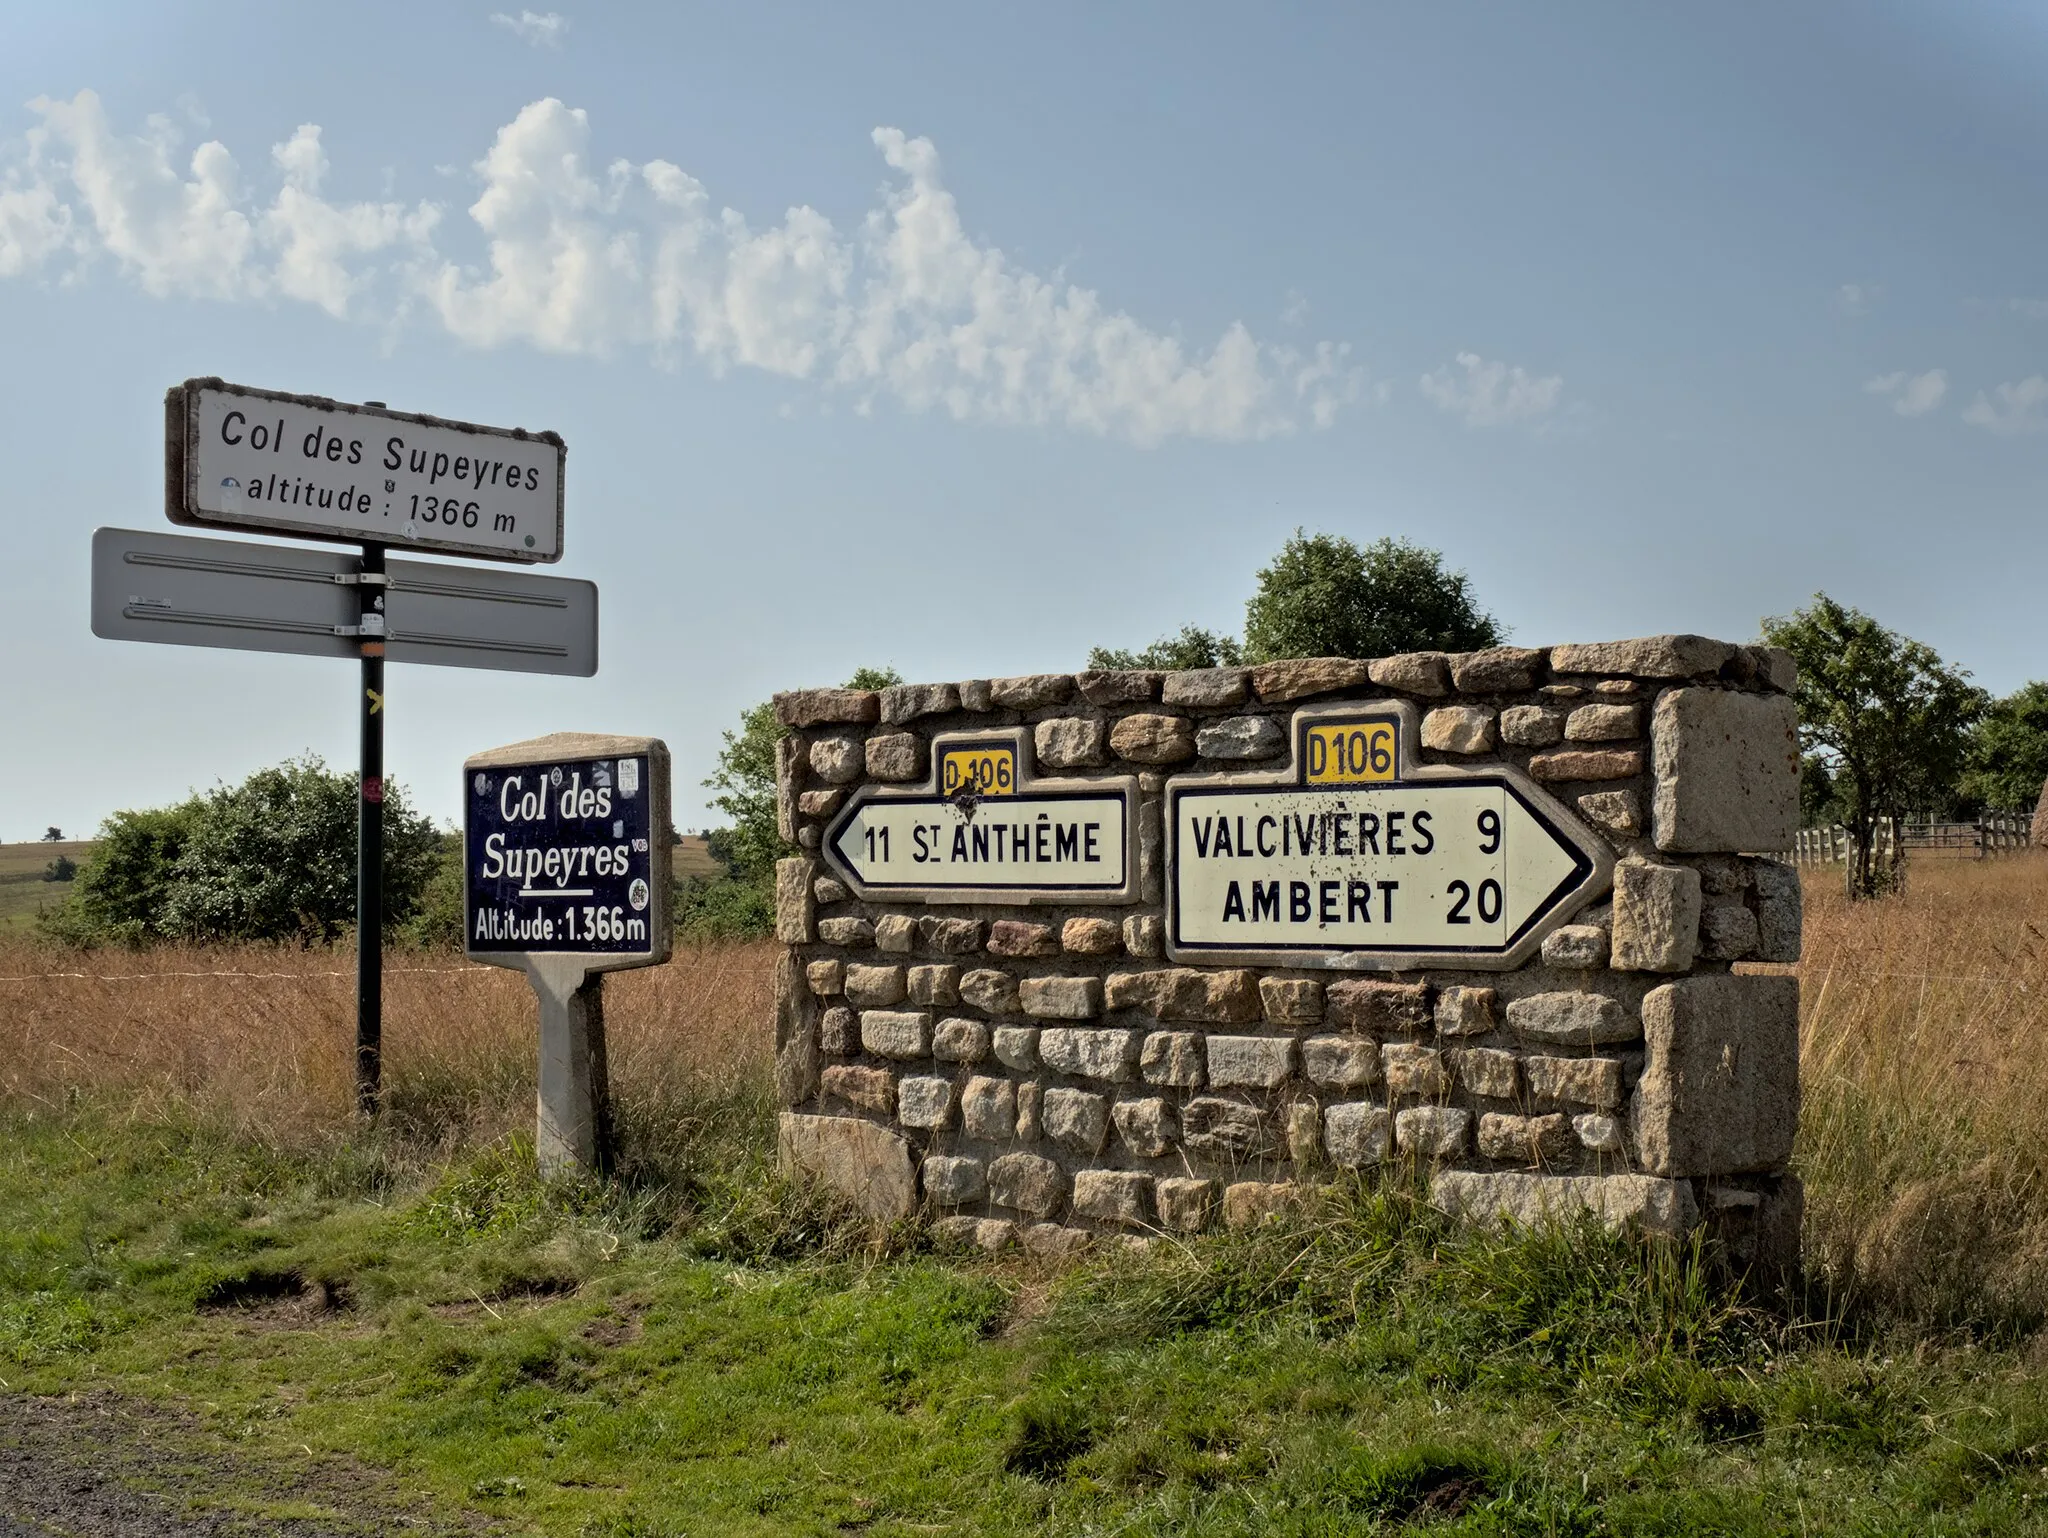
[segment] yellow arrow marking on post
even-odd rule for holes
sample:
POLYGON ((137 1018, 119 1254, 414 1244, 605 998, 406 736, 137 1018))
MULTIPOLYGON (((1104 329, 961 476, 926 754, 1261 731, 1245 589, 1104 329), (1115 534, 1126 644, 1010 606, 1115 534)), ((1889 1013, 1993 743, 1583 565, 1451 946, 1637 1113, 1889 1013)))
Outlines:
POLYGON ((383 697, 376 690, 366 688, 366 694, 370 702, 370 714, 374 715, 380 712, 383 704, 383 697))

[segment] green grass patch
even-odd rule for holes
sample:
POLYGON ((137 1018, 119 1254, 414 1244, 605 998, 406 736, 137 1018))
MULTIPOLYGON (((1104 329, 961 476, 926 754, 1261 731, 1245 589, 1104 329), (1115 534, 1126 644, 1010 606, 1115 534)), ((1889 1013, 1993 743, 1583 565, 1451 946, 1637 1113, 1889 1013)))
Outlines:
POLYGON ((1588 1226, 1519 1237, 1455 1231, 1399 1180, 1342 1187, 1283 1224, 1135 1253, 1107 1251, 1066 1272, 930 1253, 914 1230, 874 1236, 827 1199, 777 1180, 766 1157, 766 1107, 747 1098, 679 1110, 665 1142, 633 1138, 619 1179, 548 1186, 516 1139, 439 1162, 377 1137, 294 1151, 252 1146, 193 1125, 138 1124, 93 1105, 0 1113, 0 1378, 12 1393, 108 1392, 199 1409, 206 1435, 254 1460, 340 1455, 391 1471, 448 1515, 473 1512, 533 1533, 619 1538, 708 1533, 1247 1534, 2020 1534, 2048 1529, 2048 1387, 2018 1347, 1887 1337, 1873 1324, 1782 1314, 1729 1289, 1709 1253, 1637 1244, 1588 1226))

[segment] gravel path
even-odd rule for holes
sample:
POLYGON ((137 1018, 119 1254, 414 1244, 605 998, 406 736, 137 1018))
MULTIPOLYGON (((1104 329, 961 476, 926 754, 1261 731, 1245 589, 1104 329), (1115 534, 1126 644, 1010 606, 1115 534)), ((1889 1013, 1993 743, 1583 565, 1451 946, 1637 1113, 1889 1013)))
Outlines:
POLYGON ((59 1400, 0 1395, 0 1538, 366 1538, 383 1534, 476 1535, 493 1531, 486 1523, 451 1525, 423 1516, 417 1502, 407 1502, 388 1475, 338 1459, 319 1459, 289 1470, 253 1461, 227 1448, 195 1420, 173 1411, 104 1394, 59 1400), (275 1519, 246 1515, 246 1508, 292 1500, 322 1511, 319 1517, 275 1519))

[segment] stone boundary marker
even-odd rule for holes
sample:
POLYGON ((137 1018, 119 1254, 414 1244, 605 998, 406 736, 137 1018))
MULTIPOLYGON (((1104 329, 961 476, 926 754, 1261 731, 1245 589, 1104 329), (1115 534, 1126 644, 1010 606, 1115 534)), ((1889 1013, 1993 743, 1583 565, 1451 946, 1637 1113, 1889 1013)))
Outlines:
POLYGON ((1615 642, 1169 672, 1121 671, 779 694, 779 819, 800 853, 778 865, 776 1043, 782 1161, 842 1189, 882 1220, 930 1209, 955 1242, 1058 1253, 1103 1232, 1169 1233, 1256 1222, 1332 1171, 1409 1160, 1427 1170, 1438 1205, 1478 1221, 1592 1210, 1611 1223, 1667 1234, 1709 1223, 1739 1255, 1774 1266, 1796 1260, 1802 1193, 1787 1169, 1799 1111, 1796 978, 1736 973, 1735 963, 1797 961, 1802 916, 1796 872, 1761 853, 1789 848, 1799 815, 1794 668, 1784 652, 1690 635, 1615 642))

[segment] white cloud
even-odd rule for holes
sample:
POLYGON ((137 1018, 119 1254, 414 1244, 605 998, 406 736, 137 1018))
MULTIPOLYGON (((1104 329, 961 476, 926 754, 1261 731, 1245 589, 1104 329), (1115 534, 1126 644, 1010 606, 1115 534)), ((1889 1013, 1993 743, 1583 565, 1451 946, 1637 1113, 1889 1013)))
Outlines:
POLYGON ((200 144, 183 170, 173 160, 179 149, 178 133, 167 119, 153 116, 142 135, 122 139, 111 132, 96 96, 86 90, 69 102, 39 99, 30 106, 41 114, 49 145, 70 156, 63 169, 98 246, 131 274, 145 291, 158 297, 176 293, 229 299, 250 291, 254 281, 248 269, 255 238, 250 218, 240 207, 239 171, 227 149, 215 140, 200 144))
POLYGON ((69 101, 39 99, 29 104, 41 120, 21 142, 23 151, 0 191, 0 276, 18 276, 56 266, 61 278, 76 279, 97 258, 109 259, 150 295, 236 300, 280 296, 314 303, 341 318, 365 278, 360 259, 424 244, 437 216, 426 204, 409 210, 396 203, 330 204, 319 192, 327 167, 317 126, 305 125, 271 152, 282 183, 270 203, 259 205, 246 194, 237 162, 219 141, 206 141, 184 158, 178 130, 167 118, 153 117, 139 136, 113 133, 96 94, 85 90, 69 101))
POLYGON ((1540 419, 1556 409, 1562 396, 1563 376, 1532 377, 1521 367, 1484 359, 1475 353, 1461 352, 1455 357, 1456 370, 1449 364, 1421 377, 1419 382, 1422 395, 1441 409, 1463 417, 1468 427, 1490 427, 1540 419))
POLYGON ((493 13, 490 18, 491 23, 504 27, 532 46, 559 49, 570 24, 567 18, 557 12, 539 13, 529 10, 522 10, 517 17, 504 13, 493 13))
POLYGON ((2026 318, 2034 320, 2048 320, 2048 299, 2038 298, 2014 298, 2009 301, 2010 308, 2026 318))
POLYGON ((433 203, 333 202, 321 129, 307 123, 270 152, 268 199, 250 191, 232 154, 215 140, 184 156, 171 125, 153 119, 141 135, 114 134, 93 93, 31 104, 40 121, 0 159, 0 275, 77 280, 107 261, 151 295, 312 304, 338 318, 437 324, 465 344, 597 355, 643 350, 664 365, 692 355, 715 373, 745 366, 808 382, 866 412, 883 399, 973 422, 1059 427, 1151 445, 1173 436, 1252 440, 1330 424, 1345 406, 1376 397, 1344 344, 1270 345, 1233 322, 1205 352, 1106 304, 1095 290, 1032 272, 967 233, 931 142, 881 127, 872 138, 893 176, 880 205, 848 231, 805 205, 762 227, 712 201, 700 181, 667 160, 594 162, 587 115, 550 98, 524 107, 471 169, 481 186, 464 224, 433 203))
POLYGON ((2048 431, 2048 379, 2036 374, 2018 382, 1999 384, 1988 394, 1981 392, 1962 415, 1965 422, 1999 434, 2018 434, 2048 431))
POLYGON ((340 319, 347 314, 349 302, 366 277, 350 268, 350 259, 374 254, 395 246, 426 247, 440 212, 425 204, 409 211, 396 203, 335 205, 319 197, 320 185, 328 168, 317 125, 301 125, 290 140, 273 148, 272 157, 285 178, 275 200, 259 221, 258 230, 267 245, 277 251, 273 275, 279 292, 285 297, 313 303, 340 319))
POLYGON ((26 186, 0 185, 0 278, 16 276, 35 269, 75 244, 70 208, 60 203, 50 186, 32 183, 26 186))
POLYGON ((1857 283, 1844 283, 1835 291, 1832 302, 1837 311, 1845 316, 1858 317, 1866 314, 1885 291, 1881 285, 1857 283))
POLYGON ((1912 417, 1922 415, 1934 409, 1944 399, 1948 385, 1948 377, 1945 370, 1937 368, 1915 375, 1901 371, 1867 380, 1864 387, 1864 392, 1889 398, 1893 409, 1899 416, 1912 417))

